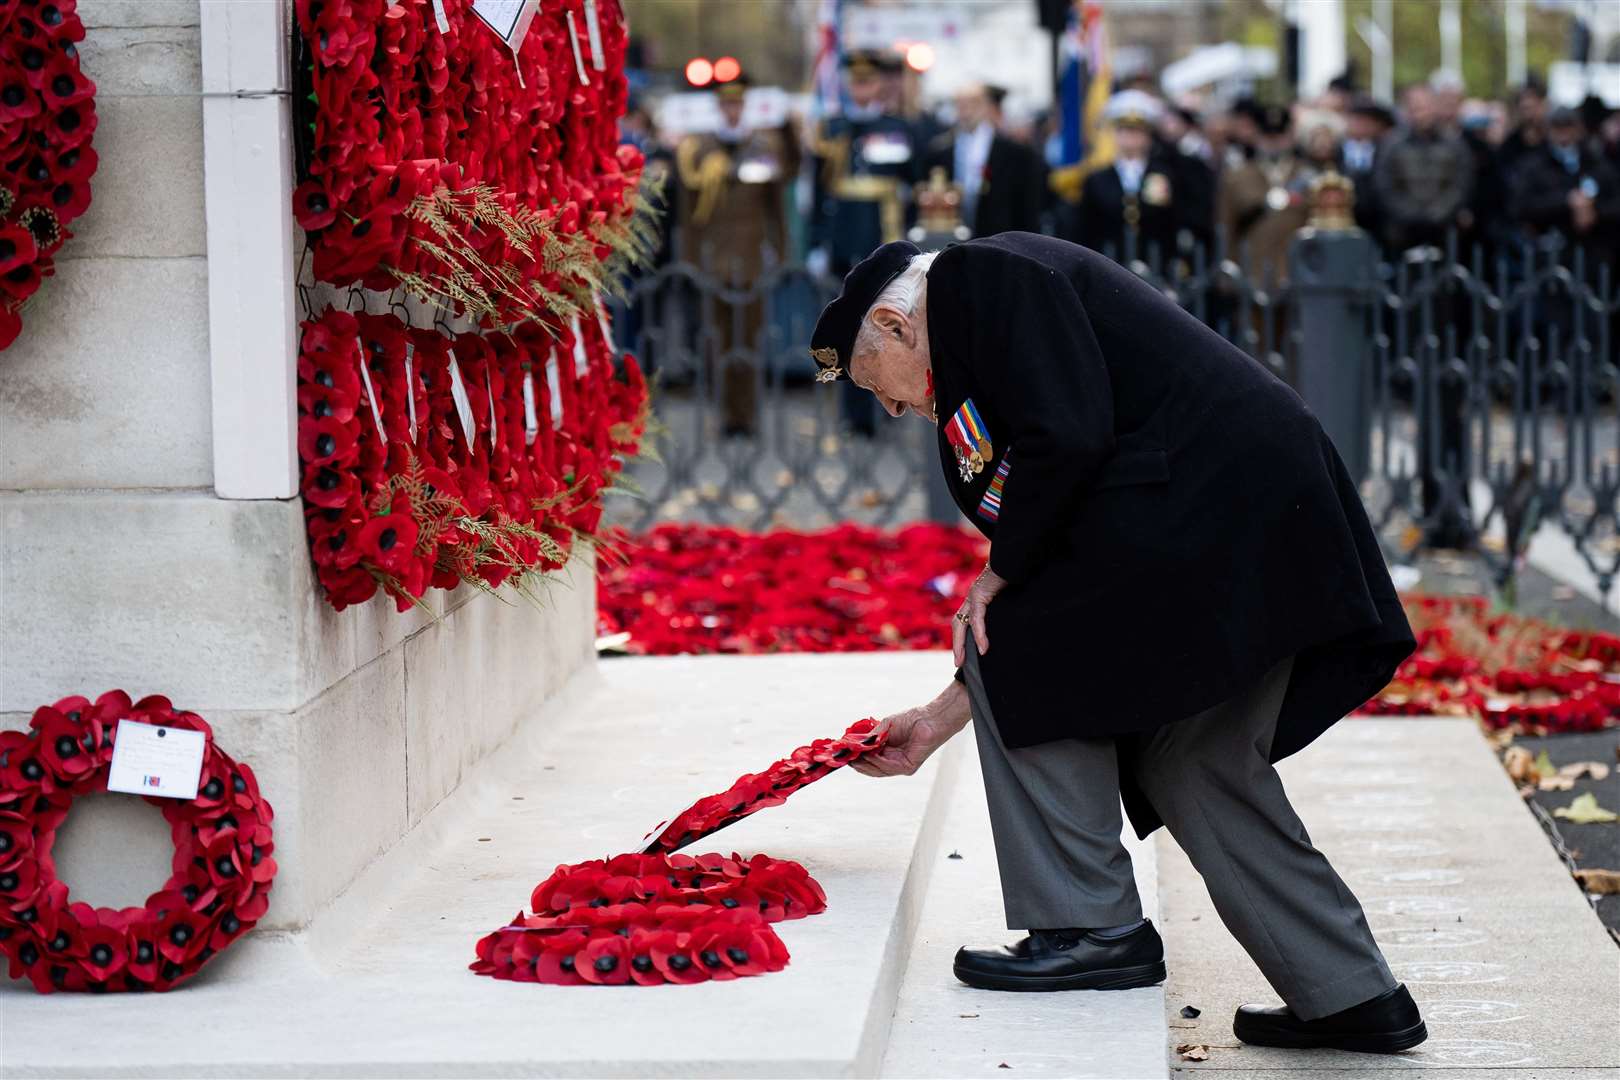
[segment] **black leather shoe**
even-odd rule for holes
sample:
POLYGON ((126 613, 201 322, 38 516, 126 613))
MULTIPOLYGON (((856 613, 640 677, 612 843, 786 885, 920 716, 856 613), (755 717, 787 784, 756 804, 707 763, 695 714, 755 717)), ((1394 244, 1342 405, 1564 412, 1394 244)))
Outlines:
POLYGON ((1238 1010, 1233 1021, 1234 1034, 1243 1042, 1253 1045, 1290 1048, 1329 1048, 1374 1053, 1395 1053, 1415 1047, 1427 1039, 1427 1031, 1417 1007, 1405 986, 1401 984, 1369 1000, 1328 1016, 1313 1020, 1302 1020, 1286 1008, 1243 1004, 1238 1010))
POLYGON ((955 958, 954 973, 964 984, 983 989, 1023 991, 1045 991, 1079 989, 1126 989, 1156 985, 1166 978, 1162 941, 1149 920, 1142 927, 1116 939, 1099 939, 1084 931, 1032 931, 1029 936, 1009 946, 990 948, 960 948, 955 958))

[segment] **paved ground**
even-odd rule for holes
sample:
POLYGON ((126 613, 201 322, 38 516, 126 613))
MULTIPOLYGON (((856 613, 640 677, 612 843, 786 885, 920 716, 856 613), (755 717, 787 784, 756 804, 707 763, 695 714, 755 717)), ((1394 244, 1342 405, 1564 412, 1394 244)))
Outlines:
MULTIPOLYGON (((900 994, 881 1077, 985 1077, 1150 1078, 1167 1076, 1163 987, 1116 992, 1086 991, 1048 994, 1015 994, 976 990, 957 981, 950 972, 955 951, 961 944, 1002 944, 1023 935, 1006 927, 994 848, 971 728, 955 739, 964 759, 945 816, 920 921, 900 994)), ((1156 919, 1158 887, 1154 845, 1124 830, 1146 916, 1156 919)))
POLYGON ((1276 1051, 1240 1046, 1231 1035, 1230 1017, 1241 1002, 1277 999, 1215 916, 1197 875, 1168 837, 1158 833, 1161 909, 1170 956, 1166 1006, 1172 1044, 1206 1044, 1210 1058, 1202 1064, 1171 1058, 1175 1070, 1237 1076, 1366 1075, 1401 1069, 1492 1070, 1490 1076, 1537 1077, 1614 1076, 1620 1068, 1620 956, 1470 720, 1358 719, 1340 724, 1316 744, 1281 766, 1292 797, 1313 838, 1356 892, 1398 978, 1406 982, 1424 1010, 1432 1038, 1413 1052, 1390 1056, 1276 1051), (1195 1020, 1179 1015, 1187 1004, 1202 1010, 1195 1020))
MULTIPOLYGON (((1620 870, 1620 823, 1576 825, 1553 815, 1585 792, 1593 794, 1602 807, 1620 812, 1620 727, 1596 732, 1519 737, 1516 742, 1537 756, 1545 749, 1555 766, 1594 760, 1612 766, 1609 776, 1600 781, 1581 779, 1568 792, 1537 792, 1529 802, 1539 810, 1527 808, 1541 824, 1553 847, 1578 868, 1620 870)), ((1557 533, 1544 529, 1531 553, 1531 563, 1518 572, 1513 611, 1557 625, 1620 631, 1620 619, 1612 611, 1614 598, 1605 598, 1598 592, 1589 571, 1557 533)), ((1418 589, 1445 594, 1495 595, 1485 570, 1478 560, 1442 553, 1425 556, 1418 564, 1423 576, 1418 589)), ((1606 927, 1620 940, 1620 894, 1595 897, 1595 906, 1606 927)))
POLYGON ((555 865, 628 850, 659 820, 817 736, 833 735, 872 710, 893 711, 928 699, 950 675, 947 656, 930 654, 642 659, 601 665, 600 683, 571 686, 572 698, 531 723, 316 923, 307 937, 253 934, 182 991, 161 995, 36 995, 23 985, 0 982, 0 1075, 311 1076, 786 1076, 875 1075, 921 898, 922 867, 932 865, 941 814, 929 812, 951 760, 932 762, 916 777, 879 783, 850 772, 829 777, 776 807, 727 830, 697 850, 760 852, 801 861, 828 891, 828 911, 778 927, 793 959, 781 974, 685 987, 560 987, 500 982, 467 972, 477 938, 508 921, 555 865))

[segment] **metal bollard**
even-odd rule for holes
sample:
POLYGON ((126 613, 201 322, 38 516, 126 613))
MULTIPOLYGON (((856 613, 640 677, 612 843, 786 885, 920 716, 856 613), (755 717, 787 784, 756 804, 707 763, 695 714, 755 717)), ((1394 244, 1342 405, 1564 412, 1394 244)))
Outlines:
POLYGON ((1331 172, 1312 191, 1314 204, 1311 224, 1296 234, 1290 249, 1290 281, 1295 298, 1298 335, 1297 390, 1330 436, 1354 482, 1359 484, 1368 476, 1370 453, 1373 342, 1367 307, 1374 293, 1378 252, 1372 240, 1350 222, 1346 197, 1336 182, 1348 184, 1331 172))

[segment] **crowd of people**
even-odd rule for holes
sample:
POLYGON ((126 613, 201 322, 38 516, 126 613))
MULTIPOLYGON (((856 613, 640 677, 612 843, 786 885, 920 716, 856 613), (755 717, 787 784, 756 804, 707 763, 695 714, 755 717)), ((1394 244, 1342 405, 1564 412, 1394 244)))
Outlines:
POLYGON ((1219 239, 1251 264, 1281 270, 1292 235, 1307 219, 1311 184, 1330 168, 1353 182, 1356 221, 1392 255, 1421 245, 1446 245, 1454 234, 1462 258, 1493 253, 1555 234, 1600 259, 1610 259, 1620 242, 1620 117, 1594 96, 1577 108, 1550 108, 1544 88, 1534 83, 1522 87, 1509 105, 1465 97, 1460 79, 1442 71, 1403 90, 1398 111, 1339 80, 1314 101, 1267 105, 1248 97, 1212 111, 1165 99, 1139 84, 1117 93, 1107 108, 1115 140, 1114 162, 1086 177, 1076 204, 1056 203, 1055 232, 1096 248, 1122 251, 1133 225, 1139 253, 1154 245, 1167 252, 1219 239))
MULTIPOLYGON (((623 128, 665 180, 668 208, 665 258, 698 265, 724 286, 706 306, 687 298, 692 329, 707 327, 706 361, 727 435, 751 435, 756 427, 757 349, 765 322, 784 318, 792 305, 776 296, 768 316, 758 282, 769 266, 803 264, 816 276, 837 279, 882 243, 940 228, 936 211, 942 203, 955 213, 951 236, 926 236, 927 243, 1012 231, 1041 231, 1149 265, 1218 257, 1234 258, 1256 282, 1285 278, 1292 237, 1309 221, 1311 190, 1331 170, 1353 185, 1355 221, 1394 259, 1417 246, 1452 246, 1463 261, 1518 255, 1524 242, 1583 249, 1594 275, 1620 251, 1620 115, 1593 97, 1577 108, 1551 107, 1544 87, 1527 83, 1505 103, 1466 97, 1461 79, 1446 71, 1403 89, 1397 106, 1373 99, 1344 78, 1313 99, 1279 103, 1245 97, 1223 102, 1166 96, 1149 75, 1116 86, 1082 164, 1062 164, 1058 116, 1010 115, 1002 89, 975 81, 930 110, 916 99, 917 83, 895 55, 867 51, 844 57, 842 108, 814 122, 795 118, 765 128, 749 122, 747 74, 715 89, 718 122, 712 130, 672 136, 659 132, 649 109, 633 105, 623 128)), ((878 415, 868 394, 845 394, 842 420, 856 434, 871 434, 878 415)), ((641 315, 633 314, 624 328, 633 335, 641 315)))

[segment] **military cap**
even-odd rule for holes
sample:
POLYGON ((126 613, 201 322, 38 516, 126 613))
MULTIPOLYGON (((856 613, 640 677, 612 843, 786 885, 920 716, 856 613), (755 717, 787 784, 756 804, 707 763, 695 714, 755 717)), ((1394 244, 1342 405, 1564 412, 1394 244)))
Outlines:
POLYGON ((1268 105, 1261 109, 1257 118, 1258 126, 1263 134, 1273 135, 1286 133, 1289 129, 1291 121, 1289 110, 1283 105, 1268 105))
POLYGON ((875 52, 867 50, 850 51, 843 58, 842 63, 852 77, 868 77, 877 75, 880 71, 879 58, 875 52))
POLYGON ((1138 89, 1127 89, 1114 94, 1108 101, 1104 110, 1104 117, 1108 122, 1118 126, 1135 127, 1152 131, 1162 114, 1163 105, 1152 95, 1138 89))
POLYGON ((817 382, 829 382, 849 378, 849 367, 853 345, 864 316, 885 287, 908 266, 913 257, 922 253, 921 249, 908 241, 894 241, 881 246, 853 267, 845 277, 840 293, 822 310, 811 336, 811 355, 818 365, 817 382))

